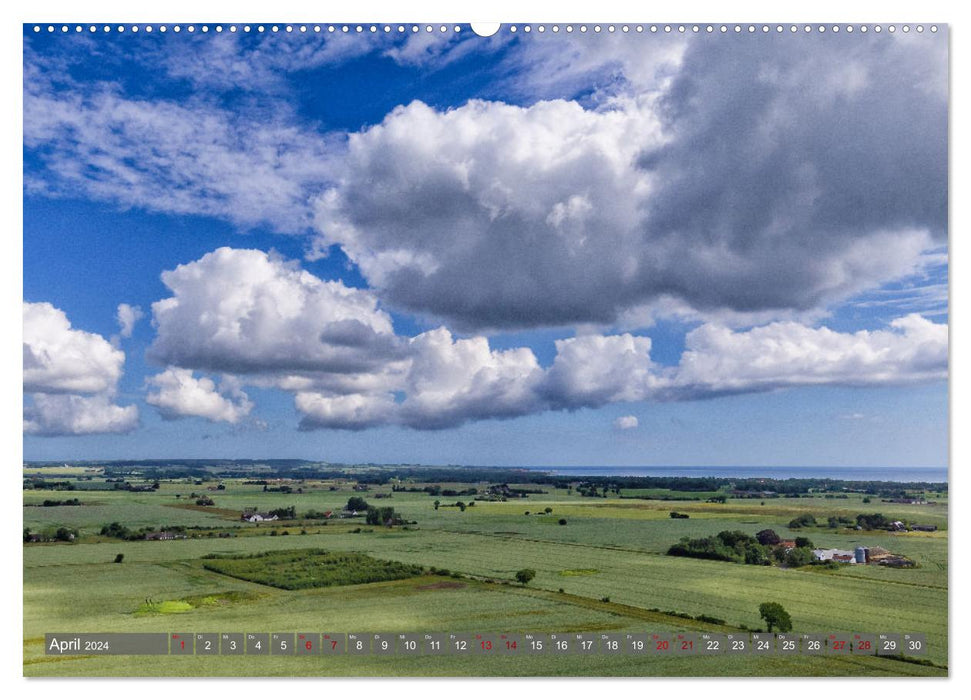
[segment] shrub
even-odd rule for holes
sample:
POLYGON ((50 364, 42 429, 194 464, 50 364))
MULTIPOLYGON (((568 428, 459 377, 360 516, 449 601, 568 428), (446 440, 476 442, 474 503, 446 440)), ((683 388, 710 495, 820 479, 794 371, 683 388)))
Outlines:
POLYGON ((798 529, 804 527, 808 527, 815 526, 817 523, 813 515, 808 513, 799 516, 789 522, 788 527, 791 529, 798 529))
POLYGON ((114 559, 114 563, 122 563, 124 558, 124 554, 122 553, 118 553, 114 559))
POLYGON ((525 585, 535 578, 536 572, 532 569, 523 569, 516 572, 515 577, 517 581, 523 585, 525 585))
POLYGON ((566 525, 567 524, 567 520, 564 518, 562 518, 558 520, 558 524, 562 526, 566 525))

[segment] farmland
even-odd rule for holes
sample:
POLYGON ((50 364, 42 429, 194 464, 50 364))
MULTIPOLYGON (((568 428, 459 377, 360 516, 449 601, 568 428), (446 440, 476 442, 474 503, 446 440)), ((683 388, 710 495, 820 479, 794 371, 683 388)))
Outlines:
POLYGON ((80 482, 72 493, 83 505, 42 507, 50 491, 24 490, 24 527, 37 533, 58 526, 78 531, 76 541, 24 544, 24 675, 387 675, 947 675, 947 492, 919 503, 893 503, 859 493, 769 499, 727 498, 725 504, 695 499, 674 502, 677 491, 642 489, 593 498, 578 495, 577 489, 527 483, 520 487, 540 492, 505 500, 479 500, 491 481, 407 481, 365 485, 347 477, 288 480, 162 478, 152 491, 104 489, 101 475, 80 482), (585 657, 582 662, 568 657, 344 657, 322 662, 296 658, 154 658, 146 669, 123 657, 46 657, 43 648, 44 632, 295 631, 390 632, 728 632, 764 628, 757 606, 769 600, 782 604, 792 617, 794 632, 913 632, 926 634, 929 666, 875 657, 585 657), (784 537, 808 536, 819 547, 879 546, 916 561, 916 569, 861 566, 783 568, 668 557, 665 550, 682 537, 704 537, 728 529, 752 534, 767 527, 784 537), (280 574, 299 569, 316 556, 343 557, 360 563, 393 562, 394 579, 287 590, 277 579, 211 570, 212 563, 241 562, 266 552, 280 574), (850 528, 787 528, 803 512, 825 517, 877 512, 903 520, 938 526, 935 532, 860 531, 850 528), (353 495, 397 512, 406 524, 394 527, 368 526, 361 517, 301 518, 308 511, 340 513, 353 495), (126 542, 99 534, 112 521, 131 527, 185 528, 185 539, 126 542), (241 512, 282 510, 294 505, 296 520, 242 523, 241 512), (471 496, 431 495, 418 489, 432 486, 443 492, 477 488, 474 507, 471 496), (515 582, 516 571, 528 568, 537 573, 526 587, 515 582), (213 507, 196 506, 192 493, 211 496, 213 507), (690 515, 685 520, 668 517, 672 509, 690 515))

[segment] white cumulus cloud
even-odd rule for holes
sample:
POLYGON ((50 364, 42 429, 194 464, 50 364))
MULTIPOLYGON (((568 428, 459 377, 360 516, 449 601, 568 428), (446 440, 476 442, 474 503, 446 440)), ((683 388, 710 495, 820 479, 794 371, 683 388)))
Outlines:
POLYGON ((540 404, 536 395, 536 387, 542 377, 542 371, 532 349, 491 350, 487 338, 454 339, 448 329, 441 328, 421 334, 411 340, 412 361, 405 385, 406 398, 401 405, 401 422, 423 428, 445 428, 476 419, 515 417, 538 410, 540 404))
POLYGON ((133 306, 126 303, 122 303, 117 306, 116 319, 119 325, 119 335, 122 339, 131 337, 134 327, 138 320, 144 317, 144 313, 140 306, 133 306))
POLYGON ((528 73, 514 79, 532 89, 548 78, 551 96, 579 98, 534 100, 526 107, 479 99, 442 111, 417 101, 394 109, 381 123, 351 134, 333 184, 315 203, 319 254, 340 245, 387 303, 446 320, 452 329, 467 332, 593 323, 611 326, 637 308, 676 304, 714 318, 727 312, 768 315, 777 320, 817 311, 916 271, 922 254, 946 241, 946 61, 941 60, 942 39, 924 42, 893 38, 876 47, 858 37, 828 37, 795 46, 788 36, 757 36, 745 49, 706 38, 665 40, 639 57, 628 37, 590 37, 530 41, 531 51, 515 48, 509 58, 528 73), (583 103, 574 90, 592 83, 604 95, 583 103))
POLYGON ((948 328, 946 324, 932 322, 916 313, 893 320, 888 329, 843 334, 824 327, 814 328, 791 322, 779 322, 745 331, 734 331, 723 326, 708 324, 689 333, 677 373, 669 387, 688 394, 748 392, 796 386, 817 385, 867 386, 901 384, 945 380, 947 376, 948 354, 948 328))
POLYGON ((73 328, 65 313, 47 302, 23 302, 23 383, 25 392, 56 393, 97 393, 112 390, 121 376, 125 358, 124 352, 114 348, 103 336, 73 328))
POLYGON ((138 427, 138 410, 136 406, 119 406, 112 402, 123 370, 125 354, 100 335, 73 328, 66 314, 48 302, 23 302, 23 391, 30 396, 24 407, 23 429, 25 433, 42 436, 77 435, 130 432, 138 427))
POLYGON ((169 415, 195 415, 233 422, 248 413, 251 406, 241 386, 271 387, 293 393, 301 429, 334 428, 357 430, 386 425, 438 430, 478 420, 511 418, 551 410, 573 410, 644 401, 676 401, 811 385, 867 386, 935 381, 947 378, 947 327, 915 314, 896 319, 887 329, 846 333, 796 322, 776 322, 739 331, 711 322, 690 331, 678 365, 660 366, 651 358, 652 339, 646 335, 589 333, 555 341, 556 354, 550 366, 542 367, 530 347, 495 349, 485 336, 460 337, 444 326, 411 337, 399 336, 372 291, 349 288, 339 281, 324 282, 293 263, 260 251, 222 248, 162 275, 173 295, 152 305, 157 335, 149 356, 170 368, 150 381, 157 389, 147 399, 169 415), (236 383, 217 387, 211 379, 195 378, 194 371, 233 375, 236 383))
POLYGON ((162 416, 169 419, 191 416, 203 417, 213 422, 221 422, 237 423, 251 411, 253 404, 232 378, 226 378, 219 388, 212 379, 205 377, 196 378, 191 370, 170 367, 163 372, 147 379, 147 383, 156 389, 146 395, 146 402, 157 407, 162 416))
POLYGON ((157 335, 148 355, 159 363, 215 372, 274 374, 329 373, 337 375, 361 374, 380 367, 399 354, 398 340, 394 334, 390 316, 378 308, 376 298, 370 291, 351 288, 338 281, 324 281, 288 262, 258 250, 220 248, 194 261, 162 273, 162 280, 173 296, 151 304, 157 335))
POLYGON ((629 430, 637 428, 639 424, 637 417, 632 415, 626 415, 616 418, 613 422, 614 427, 619 430, 629 430))
POLYGON ((651 338, 626 334, 609 336, 587 335, 556 341, 557 353, 552 366, 546 374, 543 390, 554 406, 566 408, 595 407, 610 403, 641 400, 650 396, 658 381, 650 356, 651 338))
POLYGON ((70 394, 48 394, 38 393, 32 395, 32 404, 24 408, 23 431, 28 434, 51 437, 56 436, 130 432, 138 427, 138 410, 136 406, 120 406, 113 403, 107 395, 82 396, 70 394))

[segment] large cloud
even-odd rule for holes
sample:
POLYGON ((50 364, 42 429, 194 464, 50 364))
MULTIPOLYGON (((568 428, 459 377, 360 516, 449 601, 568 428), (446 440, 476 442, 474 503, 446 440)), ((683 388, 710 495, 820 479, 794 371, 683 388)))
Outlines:
POLYGON ((800 37, 761 35, 744 41, 705 37, 683 44, 684 52, 660 61, 669 69, 644 71, 591 109, 560 100, 536 102, 527 108, 479 101, 441 112, 418 102, 394 110, 381 124, 351 136, 339 183, 317 202, 318 249, 340 244, 387 301, 416 312, 430 313, 463 330, 613 322, 630 308, 672 299, 699 311, 774 312, 779 316, 819 308, 914 271, 921 253, 945 240, 947 201, 947 78, 942 37, 800 37))
POLYGON ((793 322, 775 323, 739 332, 717 324, 706 324, 689 333, 679 365, 670 367, 656 365, 650 358, 651 338, 626 334, 608 336, 588 335, 557 341, 557 354, 550 368, 542 368, 529 348, 494 351, 484 336, 456 340, 444 327, 412 338, 406 372, 381 388, 363 392, 298 391, 295 406, 303 415, 301 429, 338 428, 358 430, 383 425, 402 425, 420 429, 442 429, 477 420, 509 418, 551 410, 573 410, 644 401, 687 401, 729 394, 761 392, 808 386, 886 386, 941 381, 947 378, 948 328, 915 314, 894 320, 888 329, 843 333, 793 322))
POLYGON ((46 437, 111 433, 128 433, 138 427, 138 410, 135 405, 121 406, 113 404, 108 396, 102 394, 91 396, 67 395, 33 394, 32 398, 33 404, 24 408, 23 429, 25 433, 46 437))
POLYGON ((948 363, 948 328, 946 324, 932 322, 916 314, 895 319, 886 330, 839 333, 824 327, 814 328, 795 323, 776 323, 738 333, 724 326, 705 325, 689 333, 677 373, 670 385, 675 397, 690 398, 700 395, 748 392, 807 385, 874 386, 946 380, 948 363))
POLYGON ((353 375, 381 369, 400 354, 400 340, 394 335, 390 315, 377 308, 377 298, 368 291, 351 288, 338 281, 323 281, 291 263, 258 250, 220 248, 194 261, 162 273, 162 280, 173 295, 151 305, 157 334, 148 356, 161 363, 213 372, 279 375, 310 373, 353 375))
POLYGON ((146 380, 154 389, 146 397, 146 402, 157 407, 162 416, 168 419, 173 419, 190 416, 196 416, 205 418, 212 422, 222 422, 236 423, 249 414, 253 404, 232 378, 226 378, 218 388, 213 380, 206 377, 196 378, 191 370, 176 368, 169 368, 163 372, 146 380))
POLYGON ((73 328, 63 311, 46 302, 24 302, 23 307, 23 387, 25 394, 30 394, 29 402, 24 408, 23 431, 29 434, 47 436, 129 432, 138 426, 138 410, 136 406, 119 406, 112 402, 124 366, 125 355, 102 336, 73 328))
POLYGON ((23 386, 26 393, 98 393, 112 390, 121 376, 125 358, 124 352, 115 348, 102 336, 73 328, 65 313, 47 302, 23 302, 23 386))
POLYGON ((169 417, 193 415, 235 423, 252 408, 242 384, 272 387, 293 393, 302 429, 337 428, 358 430, 383 425, 399 425, 422 429, 441 429, 476 420, 509 418, 550 410, 573 410, 626 402, 687 400, 729 393, 756 392, 808 385, 883 385, 933 381, 947 378, 948 328, 915 314, 899 318, 883 330, 842 333, 797 322, 778 322, 741 331, 710 322, 688 333, 685 350, 677 366, 660 366, 651 359, 651 338, 629 333, 606 335, 590 333, 556 341, 555 360, 544 369, 530 348, 493 349, 485 336, 456 337, 444 326, 409 338, 395 334, 391 321, 370 291, 349 288, 339 281, 325 282, 292 263, 260 251, 222 248, 162 275, 173 295, 152 305, 157 337, 148 355, 171 366, 148 382, 156 388, 147 399, 169 417), (230 373, 219 388, 211 379, 197 379, 192 371, 230 373))
POLYGON ((634 280, 644 243, 638 224, 639 193, 651 189, 650 175, 633 171, 631 165, 642 143, 659 140, 659 126, 649 110, 633 105, 627 110, 597 113, 565 101, 543 102, 528 108, 477 101, 442 114, 419 102, 397 109, 380 125, 351 137, 342 184, 319 199, 317 214, 322 246, 339 243, 388 300, 416 311, 432 312, 466 329, 478 326, 532 326, 602 319, 615 313, 617 290, 634 280))

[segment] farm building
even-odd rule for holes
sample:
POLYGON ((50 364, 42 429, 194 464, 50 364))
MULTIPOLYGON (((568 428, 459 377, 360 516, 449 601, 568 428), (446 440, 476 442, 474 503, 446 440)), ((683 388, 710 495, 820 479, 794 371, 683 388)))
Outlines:
POLYGON ((264 522, 275 521, 279 519, 277 515, 273 514, 254 512, 248 512, 250 511, 242 513, 241 519, 248 522, 264 522))
POLYGON ((814 558, 819 561, 835 561, 841 563, 857 563, 855 551, 832 549, 814 549, 813 554, 814 558))

